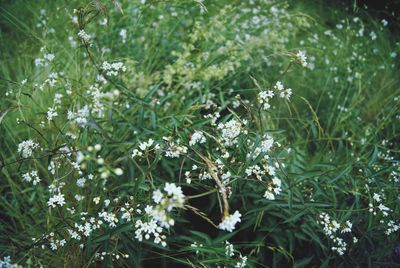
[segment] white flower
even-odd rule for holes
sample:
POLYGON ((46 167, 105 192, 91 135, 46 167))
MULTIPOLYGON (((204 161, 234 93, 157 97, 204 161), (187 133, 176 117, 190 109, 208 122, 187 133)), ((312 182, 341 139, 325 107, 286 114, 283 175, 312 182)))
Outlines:
POLYGON ((224 141, 226 146, 230 146, 236 144, 237 142, 237 137, 240 135, 242 126, 240 122, 240 121, 233 119, 225 123, 222 123, 218 124, 218 129, 220 129, 222 133, 221 134, 222 138, 224 141))
POLYGON ((197 131, 197 129, 192 135, 190 141, 189 140, 189 145, 192 146, 198 143, 201 144, 205 143, 206 141, 206 139, 204 135, 201 131, 197 131))
POLYGON ((275 95, 273 91, 271 90, 264 90, 266 91, 261 91, 258 96, 259 101, 263 106, 263 110, 267 110, 271 107, 269 103, 269 100, 275 95))
POLYGON ((83 188, 85 186, 86 180, 85 178, 82 178, 78 179, 76 183, 78 187, 83 188))
POLYGON ((186 154, 188 149, 186 146, 180 145, 180 141, 178 140, 175 142, 173 141, 171 137, 164 137, 163 139, 167 141, 167 146, 165 154, 168 157, 174 158, 178 158, 181 154, 186 154))
POLYGON ((111 64, 106 61, 105 60, 102 64, 102 68, 104 72, 105 72, 107 76, 116 76, 121 72, 125 72, 126 70, 126 68, 122 62, 117 62, 111 63, 111 64))
POLYGON ((372 41, 373 39, 373 41, 377 39, 377 37, 376 33, 372 31, 371 33, 370 31, 370 37, 372 41))
POLYGON ((71 121, 82 127, 87 124, 88 118, 90 113, 89 108, 86 104, 83 108, 77 110, 79 111, 76 112, 68 111, 67 119, 71 121))
POLYGON ((48 60, 50 62, 54 60, 55 56, 55 55, 50 53, 48 54, 44 54, 44 59, 48 60))
POLYGON ((244 268, 246 265, 247 261, 247 257, 245 256, 240 255, 240 260, 236 263, 235 268, 244 268))
POLYGON ((90 43, 91 39, 91 36, 88 34, 83 30, 83 29, 79 31, 78 34, 78 35, 84 42, 89 43, 90 43))
POLYGON ((218 225, 219 229, 224 230, 231 232, 235 229, 235 227, 236 223, 241 222, 241 214, 238 212, 240 211, 235 211, 235 213, 224 217, 222 222, 218 225))
POLYGON ((119 35, 120 35, 122 39, 122 43, 126 43, 127 34, 127 30, 125 29, 121 29, 119 33, 119 35))
POLYGON ((153 199, 155 203, 159 204, 161 201, 163 197, 163 195, 161 191, 159 190, 157 190, 153 192, 153 199))
POLYGON ((52 121, 54 117, 56 117, 58 114, 56 110, 56 109, 49 107, 47 113, 47 119, 48 121, 52 121))
POLYGON ((280 98, 285 98, 287 99, 288 101, 292 94, 292 89, 290 88, 285 89, 283 85, 280 81, 277 81, 274 87, 274 88, 277 92, 280 98))
POLYGON ((24 158, 28 158, 28 157, 32 156, 34 150, 38 148, 39 148, 39 144, 34 142, 33 141, 29 139, 29 140, 24 141, 20 143, 19 142, 18 149, 18 153, 22 153, 22 157, 24 158))
MULTIPOLYGON (((168 195, 172 197, 173 205, 175 207, 182 207, 184 203, 185 200, 184 199, 185 197, 182 191, 181 187, 177 187, 174 183, 166 183, 164 189, 164 191, 166 191, 168 195)), ((171 203, 168 207, 168 210, 171 210, 170 206, 172 206, 171 203)))
POLYGON ((307 65, 307 57, 305 53, 306 52, 300 51, 298 51, 298 53, 296 55, 297 58, 303 67, 306 67, 307 65))
POLYGON ((40 178, 38 176, 38 171, 34 170, 33 171, 26 173, 22 175, 22 179, 27 182, 32 182, 33 185, 35 185, 39 183, 40 182, 40 178))
POLYGON ((226 241, 225 244, 226 244, 225 248, 225 252, 226 256, 229 256, 230 257, 234 256, 234 248, 232 244, 230 242, 226 241))
POLYGON ((49 207, 52 207, 55 208, 57 204, 58 205, 62 207, 65 203, 64 195, 60 193, 58 194, 53 196, 49 199, 47 203, 49 207))

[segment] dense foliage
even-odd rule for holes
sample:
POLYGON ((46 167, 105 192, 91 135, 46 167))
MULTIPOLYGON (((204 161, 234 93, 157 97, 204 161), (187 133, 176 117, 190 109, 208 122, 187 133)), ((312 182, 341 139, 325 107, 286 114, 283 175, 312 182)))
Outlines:
POLYGON ((126 0, 116 1, 27 1, 17 0, 0 7, 1 60, 0 73, 0 247, 0 267, 317 267, 390 267, 400 263, 399 228, 399 195, 400 171, 399 160, 400 96, 398 62, 400 47, 397 35, 390 32, 392 20, 372 17, 362 8, 345 9, 324 4, 264 0, 230 1, 181 0, 177 1, 126 0))

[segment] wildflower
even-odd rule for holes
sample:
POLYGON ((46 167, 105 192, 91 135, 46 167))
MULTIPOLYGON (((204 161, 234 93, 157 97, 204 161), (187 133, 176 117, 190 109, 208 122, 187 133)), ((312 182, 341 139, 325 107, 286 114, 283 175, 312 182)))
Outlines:
POLYGON ((159 204, 163 198, 163 195, 161 191, 159 190, 157 190, 153 192, 153 199, 155 203, 159 204))
POLYGON ((86 30, 81 29, 78 33, 78 35, 81 39, 83 41, 86 43, 90 43, 91 41, 91 36, 84 31, 86 30))
POLYGON ((167 146, 165 154, 168 157, 174 158, 178 158, 181 154, 186 154, 188 149, 186 146, 180 145, 180 140, 177 140, 175 143, 172 139, 172 137, 163 137, 163 139, 167 142, 167 146))
POLYGON ((261 153, 267 153, 270 151, 274 144, 274 139, 269 135, 265 135, 262 141, 261 140, 261 145, 255 148, 254 157, 256 157, 261 153))
POLYGON ((298 51, 298 53, 296 55, 297 58, 300 63, 303 67, 306 67, 307 65, 307 57, 305 53, 306 52, 300 51, 298 51))
POLYGON ((89 109, 87 105, 86 105, 82 108, 77 110, 79 111, 76 112, 68 111, 67 117, 68 119, 69 120, 77 124, 77 125, 82 127, 87 124, 88 118, 90 113, 89 109))
POLYGON ((247 257, 245 256, 240 255, 240 260, 236 263, 235 268, 244 268, 246 265, 247 261, 247 257))
POLYGON ((52 121, 54 117, 56 117, 58 114, 56 110, 56 109, 49 107, 47 113, 47 119, 48 121, 52 121))
POLYGON ((111 63, 111 64, 106 61, 105 60, 102 64, 102 68, 106 75, 109 76, 116 76, 121 72, 125 72, 126 70, 126 68, 122 62, 117 62, 111 63))
POLYGON ((241 222, 241 219, 240 219, 242 215, 238 212, 240 211, 235 211, 235 213, 231 215, 225 216, 220 224, 218 225, 219 229, 224 230, 231 232, 235 229, 235 227, 236 223, 241 222))
POLYGON ((12 264, 11 262, 11 258, 10 256, 6 256, 2 259, 4 260, 0 260, 0 268, 16 268, 19 267, 15 264, 12 264))
POLYGON ((52 207, 55 208, 57 204, 58 205, 62 207, 65 203, 64 195, 60 193, 58 194, 53 196, 49 199, 47 203, 49 207, 52 207))
POLYGON ((205 143, 206 141, 206 139, 204 135, 201 131, 197 131, 197 129, 192 135, 190 141, 189 140, 189 145, 192 146, 198 143, 201 144, 205 143))
POLYGON ((259 103, 260 102, 263 106, 263 110, 267 110, 271 107, 269 103, 269 100, 275 95, 273 91, 271 90, 264 90, 266 91, 261 91, 258 96, 259 103))
POLYGON ((49 61, 50 62, 54 60, 55 56, 55 55, 50 53, 48 54, 44 54, 43 58, 49 61))
POLYGON ((274 88, 277 92, 281 98, 287 98, 285 99, 289 100, 292 94, 292 89, 289 88, 285 89, 283 85, 280 81, 277 81, 274 87, 274 88))
POLYGON ((321 213, 319 217, 320 219, 321 220, 317 222, 323 226, 323 230, 326 236, 332 241, 333 245, 331 248, 332 250, 337 252, 340 255, 344 255, 344 254, 347 249, 347 244, 342 237, 338 236, 341 234, 345 233, 349 233, 351 232, 352 224, 350 221, 347 221, 343 224, 341 224, 335 220, 332 220, 330 216, 329 215, 325 213, 321 213))
POLYGON ((121 29, 119 33, 119 35, 120 35, 122 39, 122 43, 126 43, 127 34, 127 30, 125 29, 121 29))
POLYGON ((38 176, 38 171, 34 170, 33 171, 26 173, 22 175, 23 180, 27 182, 32 182, 33 185, 37 185, 40 181, 40 178, 38 176))
POLYGON ((81 178, 77 180, 76 185, 81 188, 83 188, 85 186, 86 180, 85 178, 81 178))
POLYGON ((237 138, 240 134, 241 132, 242 124, 237 120, 233 119, 225 123, 222 123, 218 124, 218 129, 220 129, 222 133, 221 134, 222 138, 224 141, 226 146, 231 146, 237 143, 237 138))
POLYGON ((145 239, 150 239, 151 236, 155 237, 154 238, 154 243, 159 244, 160 244, 165 247, 167 245, 165 241, 166 237, 166 236, 161 234, 163 230, 163 228, 162 227, 157 225, 157 221, 153 219, 151 219, 147 222, 142 222, 142 220, 138 220, 135 222, 135 226, 136 230, 135 233, 135 237, 138 241, 142 241, 144 236, 145 239))
POLYGON ((373 41, 377 39, 377 37, 376 33, 372 31, 371 33, 370 31, 370 37, 372 41, 373 39, 373 41))
POLYGON ((28 158, 28 157, 32 156, 34 150, 38 148, 39 148, 39 144, 34 142, 33 141, 29 139, 29 140, 24 141, 20 143, 19 142, 18 149, 18 153, 22 153, 22 157, 24 158, 28 158))
POLYGON ((234 248, 232 244, 230 242, 226 241, 225 242, 226 246, 225 247, 225 252, 226 256, 232 257, 233 255, 234 257, 234 248))

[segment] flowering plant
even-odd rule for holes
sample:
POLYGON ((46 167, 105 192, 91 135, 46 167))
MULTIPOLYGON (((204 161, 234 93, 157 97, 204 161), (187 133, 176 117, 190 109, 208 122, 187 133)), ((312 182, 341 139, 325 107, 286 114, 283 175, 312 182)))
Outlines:
MULTIPOLYGON (((399 81, 395 73, 398 44, 389 52, 379 50, 366 57, 369 48, 376 46, 387 47, 394 46, 386 37, 386 19, 367 26, 368 19, 356 17, 349 19, 326 18, 338 24, 332 29, 281 3, 266 0, 212 3, 208 1, 95 1, 51 2, 46 10, 32 3, 32 9, 38 12, 30 26, 22 24, 38 42, 32 46, 31 58, 25 67, 7 62, 0 75, 6 86, 1 85, 0 142, 1 229, 4 234, 0 239, 2 260, 0 267, 85 267, 101 265, 105 267, 155 267, 160 265, 193 267, 330 266, 351 266, 396 260, 390 256, 400 230, 398 197, 399 168, 395 138, 398 128, 398 93, 390 92, 399 81), (374 99, 383 98, 374 89, 380 86, 392 100, 384 108, 372 105, 374 99), (376 122, 371 118, 371 108, 380 116, 376 122), (379 72, 369 67, 380 63, 379 72)), ((21 23, 9 11, 3 16, 16 25, 21 23)), ((0 44, 9 50, 12 45, 0 44)))

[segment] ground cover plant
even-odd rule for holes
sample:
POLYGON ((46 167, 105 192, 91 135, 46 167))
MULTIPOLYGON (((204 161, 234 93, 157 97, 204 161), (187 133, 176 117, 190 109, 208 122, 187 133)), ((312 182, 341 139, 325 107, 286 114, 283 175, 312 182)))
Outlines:
POLYGON ((0 192, 0 267, 396 267, 400 264, 399 228, 399 195, 400 171, 399 161, 400 93, 398 23, 389 9, 376 15, 363 5, 335 5, 324 2, 255 0, 237 1, 182 0, 178 1, 125 0, 117 1, 18 1, 3 2, 0 6, 0 192))

